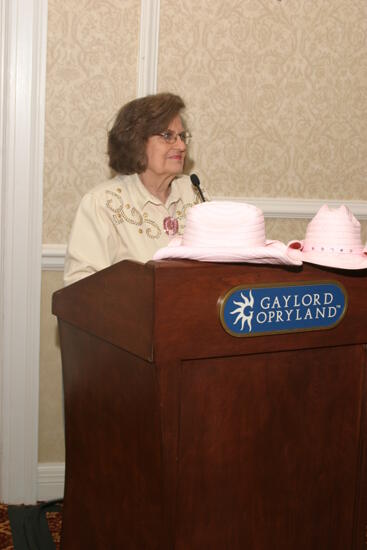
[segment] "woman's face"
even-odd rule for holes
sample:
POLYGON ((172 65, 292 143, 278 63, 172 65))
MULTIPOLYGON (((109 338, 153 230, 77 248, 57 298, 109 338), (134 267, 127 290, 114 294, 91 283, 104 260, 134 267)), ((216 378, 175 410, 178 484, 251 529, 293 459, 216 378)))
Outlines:
MULTIPOLYGON (((183 169, 186 152, 186 144, 177 136, 176 142, 171 144, 167 143, 163 137, 159 135, 155 135, 148 138, 146 147, 147 165, 145 173, 148 176, 161 178, 163 179, 170 176, 175 176, 182 173, 183 169)), ((178 114, 171 122, 167 129, 178 134, 184 131, 181 119, 178 114)))

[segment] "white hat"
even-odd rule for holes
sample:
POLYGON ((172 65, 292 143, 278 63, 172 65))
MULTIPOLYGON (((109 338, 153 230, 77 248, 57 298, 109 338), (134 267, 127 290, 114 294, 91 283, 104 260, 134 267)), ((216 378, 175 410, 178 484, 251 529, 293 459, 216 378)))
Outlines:
POLYGON ((295 259, 297 258, 303 261, 323 266, 332 267, 343 269, 367 269, 367 249, 363 245, 361 241, 361 228, 359 222, 345 205, 342 205, 336 209, 331 209, 325 204, 319 210, 307 227, 305 239, 301 241, 292 241, 288 244, 289 248, 288 254, 295 259))
POLYGON ((153 256, 154 260, 179 258, 213 262, 245 262, 261 264, 286 264, 301 265, 302 261, 298 258, 292 258, 288 255, 286 245, 278 241, 265 239, 265 226, 263 212, 253 205, 238 202, 222 201, 213 201, 197 204, 188 210, 183 236, 172 239, 168 246, 157 251, 153 256))

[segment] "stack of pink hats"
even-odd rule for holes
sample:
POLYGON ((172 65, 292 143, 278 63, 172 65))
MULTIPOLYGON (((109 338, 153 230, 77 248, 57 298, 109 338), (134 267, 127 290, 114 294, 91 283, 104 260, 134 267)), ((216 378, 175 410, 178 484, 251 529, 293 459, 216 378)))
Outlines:
POLYGON ((168 246, 157 251, 154 256, 154 260, 181 258, 212 262, 241 262, 261 264, 285 264, 302 265, 302 260, 298 257, 289 256, 287 246, 282 242, 274 240, 266 240, 264 217, 262 211, 255 206, 245 203, 225 201, 212 201, 198 204, 192 207, 187 213, 185 230, 182 237, 174 237, 168 246))
POLYGON ((345 204, 336 209, 330 209, 327 205, 323 205, 308 225, 305 238, 301 241, 291 241, 287 246, 279 241, 266 239, 264 217, 261 210, 250 204, 226 201, 211 201, 196 205, 188 211, 183 236, 173 238, 168 246, 157 251, 154 256, 154 260, 181 258, 212 262, 242 262, 260 264, 286 264, 301 265, 305 262, 341 269, 367 269, 367 247, 362 245, 360 224, 345 204))

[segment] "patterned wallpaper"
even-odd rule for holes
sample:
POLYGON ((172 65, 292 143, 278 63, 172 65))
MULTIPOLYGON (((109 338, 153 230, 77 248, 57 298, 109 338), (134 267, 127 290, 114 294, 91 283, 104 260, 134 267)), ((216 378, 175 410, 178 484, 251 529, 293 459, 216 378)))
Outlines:
MULTIPOLYGON (((105 154, 108 123, 121 105, 136 96, 140 16, 140 0, 48 0, 48 30, 44 186, 44 212, 43 243, 66 243, 73 218, 81 197, 87 190, 109 175, 105 154)), ((40 360, 39 445, 39 462, 64 462, 64 433, 62 409, 61 362, 56 325, 56 319, 51 313, 51 298, 54 291, 62 287, 62 272, 43 272, 42 285, 40 360)))
POLYGON ((44 185, 44 220, 43 243, 66 243, 72 220, 81 197, 87 190, 109 176, 106 158, 106 133, 108 125, 121 105, 136 96, 140 14, 140 0, 50 0, 48 4, 48 33, 44 185))
MULTIPOLYGON (((160 0, 160 25, 158 89, 178 92, 187 102, 187 119, 193 134, 192 156, 196 162, 195 169, 212 196, 321 198, 367 200, 367 0, 189 0, 160 0)), ((107 126, 119 107, 136 95, 140 16, 140 0, 49 0, 44 187, 44 243, 65 243, 81 196, 109 174, 105 155, 107 126)), ((56 320, 51 314, 51 294, 62 285, 62 274, 50 271, 43 273, 41 325, 39 457, 41 462, 64 461, 62 405, 61 364, 56 334, 56 320)), ((266 219, 266 236, 286 241, 304 236, 307 220, 266 219)), ((363 231, 365 240, 367 228, 364 222, 363 231)))
POLYGON ((184 97, 188 107, 187 118, 194 137, 192 151, 197 170, 213 195, 323 198, 367 200, 367 2, 363 0, 229 0, 224 3, 220 0, 183 0, 179 2, 160 0, 161 10, 158 78, 159 90, 171 89, 184 97))
MULTIPOLYGON (((363 0, 237 0, 184 0, 180 1, 160 0, 160 22, 158 80, 158 90, 172 90, 182 95, 187 102, 187 119, 194 136, 191 154, 196 162, 195 168, 213 196, 251 196, 321 198, 367 200, 367 2, 363 0)), ((105 152, 107 128, 119 106, 135 96, 139 39, 140 0, 67 0, 63 2, 49 0, 49 12, 44 195, 44 243, 65 243, 76 208, 82 195, 109 174, 105 152)))

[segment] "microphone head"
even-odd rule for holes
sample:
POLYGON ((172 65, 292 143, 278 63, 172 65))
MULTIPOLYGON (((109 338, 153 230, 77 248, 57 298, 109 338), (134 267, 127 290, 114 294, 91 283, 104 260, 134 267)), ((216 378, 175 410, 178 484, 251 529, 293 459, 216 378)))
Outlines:
POLYGON ((199 177, 195 174, 191 174, 190 177, 191 182, 197 190, 199 194, 202 201, 203 202, 205 202, 205 198, 202 191, 200 187, 200 182, 199 177))
POLYGON ((197 175, 193 173, 193 174, 190 175, 190 178, 193 185, 197 187, 200 187, 200 181, 197 175))

